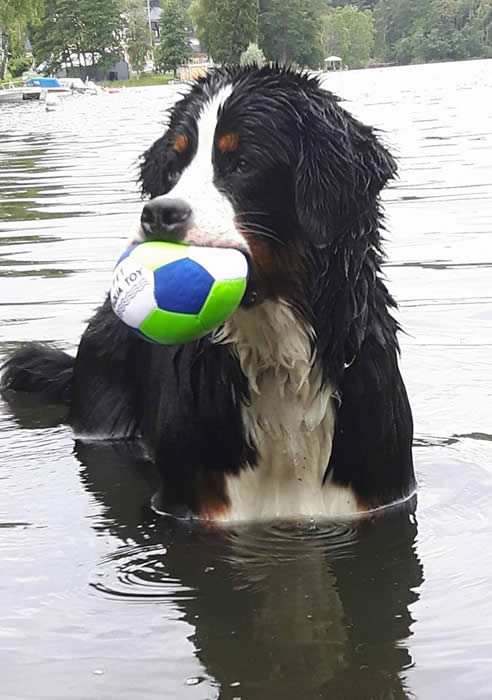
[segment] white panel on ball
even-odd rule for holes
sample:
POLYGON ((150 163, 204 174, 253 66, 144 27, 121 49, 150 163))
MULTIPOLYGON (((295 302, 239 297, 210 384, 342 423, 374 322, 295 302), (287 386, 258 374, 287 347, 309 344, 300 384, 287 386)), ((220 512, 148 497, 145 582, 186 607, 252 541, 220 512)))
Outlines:
POLYGON ((154 273, 150 270, 145 268, 133 258, 131 254, 116 267, 110 292, 111 301, 114 311, 124 323, 133 328, 138 328, 152 310, 157 309, 154 293, 154 273))
POLYGON ((202 266, 217 280, 232 280, 246 278, 248 274, 248 265, 246 257, 238 250, 231 248, 222 248, 216 247, 212 248, 195 246, 189 246, 188 257, 202 266))

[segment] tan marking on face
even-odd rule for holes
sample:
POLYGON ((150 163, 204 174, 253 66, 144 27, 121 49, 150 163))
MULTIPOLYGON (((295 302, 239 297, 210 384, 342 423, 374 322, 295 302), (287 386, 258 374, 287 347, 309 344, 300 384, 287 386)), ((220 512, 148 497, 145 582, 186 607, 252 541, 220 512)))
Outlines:
POLYGON ((173 150, 179 154, 183 154, 186 150, 188 146, 188 140, 186 136, 182 134, 179 134, 176 138, 173 146, 173 150))
POLYGON ((230 152, 234 152, 237 148, 239 143, 239 134, 236 132, 230 132, 223 135, 218 139, 217 144, 217 148, 222 154, 230 152))
POLYGON ((305 239, 301 233, 290 245, 282 245, 264 237, 257 233, 248 230, 247 223, 242 222, 241 217, 236 217, 237 227, 247 242, 250 253, 250 260, 254 274, 258 295, 263 299, 271 299, 276 300, 281 298, 289 301, 294 309, 301 308, 307 285, 307 251, 305 239))

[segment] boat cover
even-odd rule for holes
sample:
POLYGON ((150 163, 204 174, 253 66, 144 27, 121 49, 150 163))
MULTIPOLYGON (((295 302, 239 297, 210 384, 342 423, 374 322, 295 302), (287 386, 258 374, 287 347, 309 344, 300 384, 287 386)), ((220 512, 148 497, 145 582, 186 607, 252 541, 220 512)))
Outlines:
POLYGON ((39 87, 43 88, 58 87, 62 87, 60 83, 56 78, 48 77, 38 77, 34 78, 30 78, 26 81, 26 85, 30 87, 39 87))

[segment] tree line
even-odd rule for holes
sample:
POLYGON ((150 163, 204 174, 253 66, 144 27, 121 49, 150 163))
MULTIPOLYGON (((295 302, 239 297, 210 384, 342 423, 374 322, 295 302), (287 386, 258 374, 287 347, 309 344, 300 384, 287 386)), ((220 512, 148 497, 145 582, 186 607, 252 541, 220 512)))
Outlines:
POLYGON ((6 69, 9 53, 20 58, 25 52, 25 47, 26 29, 29 23, 34 23, 38 22, 43 12, 43 0, 0 0, 0 80, 3 76, 6 69))
POLYGON ((371 64, 399 64, 445 60, 459 60, 476 57, 492 57, 492 0, 162 0, 160 44, 153 46, 146 0, 0 0, 0 79, 4 73, 8 56, 12 66, 24 56, 26 36, 30 38, 36 62, 48 61, 54 71, 59 65, 97 67, 113 64, 123 45, 134 70, 141 71, 151 56, 159 70, 172 70, 188 59, 191 52, 189 38, 195 32, 203 50, 219 63, 238 62, 243 52, 253 45, 261 50, 266 60, 315 68, 323 67, 323 57, 333 54, 340 56, 347 67, 356 68, 371 64))
POLYGON ((189 36, 192 29, 184 7, 179 0, 164 0, 160 34, 165 38, 161 46, 154 47, 153 34, 149 25, 147 0, 0 0, 0 79, 4 78, 8 59, 9 70, 14 77, 30 66, 30 60, 25 61, 26 41, 29 37, 36 66, 45 63, 48 72, 54 73, 62 66, 85 77, 114 64, 123 55, 128 56, 132 69, 140 72, 151 57, 162 71, 172 70, 188 59, 190 52, 189 36))
POLYGON ((349 68, 364 67, 370 63, 393 64, 447 60, 460 60, 477 57, 492 58, 492 0, 197 0, 193 0, 189 12, 197 35, 203 47, 217 60, 223 62, 236 61, 251 41, 258 44, 268 60, 297 64, 314 68, 322 66, 323 58, 329 55, 338 55, 349 68))

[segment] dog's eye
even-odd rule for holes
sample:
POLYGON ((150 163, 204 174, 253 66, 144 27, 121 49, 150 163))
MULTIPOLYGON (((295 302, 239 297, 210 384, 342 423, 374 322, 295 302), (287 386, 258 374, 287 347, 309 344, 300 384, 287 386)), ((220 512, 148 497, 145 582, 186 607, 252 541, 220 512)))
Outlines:
POLYGON ((240 156, 237 161, 236 161, 235 168, 234 168, 236 172, 245 172, 251 169, 251 165, 248 160, 244 157, 240 156))

